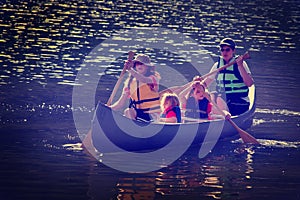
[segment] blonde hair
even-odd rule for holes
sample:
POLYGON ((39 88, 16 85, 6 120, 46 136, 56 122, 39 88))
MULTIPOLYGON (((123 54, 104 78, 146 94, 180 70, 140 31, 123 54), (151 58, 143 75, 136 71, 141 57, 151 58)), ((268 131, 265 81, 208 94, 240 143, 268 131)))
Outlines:
POLYGON ((160 106, 162 111, 164 110, 164 106, 167 101, 170 101, 172 106, 172 107, 179 106, 180 106, 180 102, 178 96, 174 93, 164 93, 161 99, 161 101, 160 106))

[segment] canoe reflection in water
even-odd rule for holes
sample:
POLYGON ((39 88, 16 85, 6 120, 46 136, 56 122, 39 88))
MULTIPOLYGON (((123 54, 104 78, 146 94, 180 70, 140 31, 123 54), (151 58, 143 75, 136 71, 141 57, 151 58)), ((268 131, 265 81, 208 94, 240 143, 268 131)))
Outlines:
POLYGON ((91 167, 92 171, 89 180, 89 196, 95 199, 107 198, 109 196, 116 199, 154 199, 167 198, 174 199, 180 197, 190 199, 209 198, 220 199, 223 197, 240 197, 249 193, 252 187, 250 182, 253 171, 253 166, 252 154, 255 152, 250 148, 238 146, 233 150, 240 159, 234 159, 230 153, 224 155, 223 151, 229 151, 222 148, 223 144, 220 144, 217 151, 212 152, 213 156, 208 156, 204 159, 197 162, 188 155, 182 157, 171 165, 158 171, 140 174, 136 174, 120 173, 114 183, 111 181, 113 177, 109 177, 112 172, 107 172, 98 166, 91 167), (229 168, 231 162, 236 162, 235 167, 229 168), (104 173, 108 175, 106 181, 104 173))

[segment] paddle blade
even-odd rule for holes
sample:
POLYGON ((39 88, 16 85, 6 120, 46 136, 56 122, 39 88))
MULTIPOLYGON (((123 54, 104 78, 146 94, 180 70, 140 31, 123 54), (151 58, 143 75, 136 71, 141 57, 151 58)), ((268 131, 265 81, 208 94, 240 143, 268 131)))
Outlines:
POLYGON ((259 144, 260 144, 254 137, 245 131, 243 130, 235 124, 232 120, 232 119, 229 118, 228 120, 234 127, 238 132, 244 143, 259 144))
POLYGON ((135 53, 133 51, 129 51, 128 54, 128 60, 132 60, 134 56, 135 53))
POLYGON ((245 60, 251 58, 249 52, 248 51, 242 56, 243 60, 245 60))
POLYGON ((244 142, 244 143, 259 144, 260 144, 254 137, 245 131, 241 129, 239 130, 238 131, 240 136, 244 142))
POLYGON ((90 148, 92 145, 92 138, 91 133, 92 135, 92 130, 90 129, 82 142, 82 146, 80 147, 90 148))

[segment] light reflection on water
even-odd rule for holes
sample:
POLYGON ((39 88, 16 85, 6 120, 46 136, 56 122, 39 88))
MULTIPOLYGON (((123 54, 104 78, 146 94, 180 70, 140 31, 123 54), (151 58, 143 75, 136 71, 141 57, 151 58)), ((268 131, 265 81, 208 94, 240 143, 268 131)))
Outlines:
MULTIPOLYGON (((108 197, 157 199, 181 197, 216 199, 244 199, 265 197, 274 198, 299 198, 299 192, 289 188, 299 188, 299 118, 298 96, 294 93, 299 87, 299 55, 300 4, 296 1, 242 1, 232 0, 225 2, 204 0, 199 3, 191 1, 154 2, 110 1, 77 1, 73 0, 66 2, 55 0, 42 2, 30 0, 0 4, 0 85, 1 115, 0 122, 2 130, 1 160, 8 162, 7 166, 1 165, 3 189, 8 196, 27 197, 31 199, 45 199, 45 192, 50 200, 59 197, 86 199, 91 196, 104 198, 108 197), (204 160, 200 160, 188 155, 175 163, 156 172, 141 175, 123 174, 110 169, 91 159, 83 153, 72 119, 72 109, 78 109, 82 112, 93 112, 86 108, 72 108, 71 103, 72 90, 77 72, 81 70, 85 58, 100 43, 114 35, 118 31, 135 27, 144 28, 159 27, 166 28, 186 34, 192 38, 205 48, 207 54, 215 58, 219 55, 216 45, 223 36, 235 38, 238 46, 237 50, 240 55, 250 48, 252 58, 249 62, 258 90, 257 110, 253 126, 249 132, 257 137, 262 145, 258 147, 243 145, 240 140, 233 142, 231 147, 221 145, 204 160), (87 178, 90 185, 85 189, 87 178)), ((123 58, 115 58, 106 72, 97 97, 104 101, 108 98, 121 70, 123 58)), ((147 52, 156 63, 171 63, 180 67, 183 73, 188 74, 183 65, 186 60, 168 52, 158 52, 152 49, 138 49, 147 52)), ((122 48, 115 48, 112 43, 111 52, 122 52, 122 48)), ((105 60, 104 56, 93 62, 105 60)), ((178 44, 182 41, 169 41, 178 44)))
MULTIPOLYGON (((147 6, 142 6, 142 2, 133 4, 126 2, 111 3, 107 2, 95 1, 88 4, 84 2, 70 1, 66 5, 57 1, 39 3, 31 1, 14 4, 1 4, 0 13, 3 19, 0 24, 3 30, 1 34, 1 46, 5 47, 0 55, 5 71, 1 76, 1 83, 6 85, 11 77, 17 77, 22 80, 34 80, 57 79, 65 84, 71 84, 82 61, 89 51, 99 43, 110 37, 115 30, 134 27, 164 27, 188 34, 206 48, 215 48, 216 41, 224 35, 236 38, 239 47, 259 51, 271 48, 273 52, 297 52, 296 48, 299 43, 297 32, 299 28, 299 5, 292 1, 282 2, 277 0, 275 8, 272 1, 265 1, 258 6, 253 2, 228 2, 228 7, 223 10, 223 3, 219 2, 202 1, 200 5, 191 2, 147 3, 147 6)), ((209 52, 215 57, 215 52, 209 52)))
MULTIPOLYGON (((158 171, 140 175, 136 174, 128 174, 120 175, 116 181, 116 185, 118 190, 116 194, 120 199, 158 199, 180 197, 184 198, 187 194, 190 199, 194 198, 209 199, 208 197, 215 199, 235 199, 241 195, 246 198, 260 198, 262 194, 268 194, 272 188, 268 186, 264 187, 265 193, 262 190, 261 185, 255 182, 262 182, 273 184, 274 180, 280 181, 280 179, 269 174, 257 176, 257 162, 264 158, 266 155, 270 155, 275 152, 280 152, 276 144, 266 140, 264 144, 269 143, 268 147, 262 147, 256 148, 252 146, 247 147, 238 145, 230 148, 230 151, 226 150, 229 154, 221 152, 225 150, 222 146, 218 146, 220 149, 208 156, 205 159, 196 161, 190 156, 181 158, 172 165, 158 171), (258 153, 258 157, 254 156, 258 153)), ((101 193, 92 188, 101 188, 100 182, 102 177, 96 174, 97 169, 91 168, 96 171, 91 171, 92 176, 89 181, 90 188, 89 189, 91 197, 95 198, 101 193)), ((282 188, 282 191, 276 191, 277 195, 281 196, 285 195, 289 197, 293 198, 293 194, 288 194, 288 188, 282 188)), ((295 147, 285 144, 280 144, 288 149, 295 147)), ((280 166, 273 166, 274 171, 280 170, 280 166)), ((290 157, 295 158, 295 154, 290 157)), ((270 163, 263 162, 268 165, 270 163)))

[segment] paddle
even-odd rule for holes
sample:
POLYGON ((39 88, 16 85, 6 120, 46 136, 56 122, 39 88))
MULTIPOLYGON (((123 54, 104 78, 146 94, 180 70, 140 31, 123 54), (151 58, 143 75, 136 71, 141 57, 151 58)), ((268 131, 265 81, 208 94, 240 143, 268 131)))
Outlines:
MULTIPOLYGON (((225 65, 210 72, 200 77, 199 79, 203 80, 208 77, 222 70, 223 70, 236 63, 237 62, 236 60, 238 59, 235 59, 235 60, 225 65)), ((165 93, 167 92, 176 93, 178 92, 176 91, 181 91, 187 86, 188 86, 189 83, 186 84, 182 86, 174 86, 166 89, 159 92, 160 96, 165 93)), ((246 53, 238 57, 238 58, 242 58, 243 60, 251 58, 250 57, 250 56, 248 52, 248 50, 246 53)))
POLYGON ((213 101, 212 100, 209 94, 205 93, 205 96, 216 108, 229 122, 238 132, 244 143, 260 144, 254 137, 245 131, 243 130, 234 123, 232 119, 225 114, 223 110, 221 110, 219 106, 213 101))
MULTIPOLYGON (((112 101, 114 97, 115 96, 118 89, 121 83, 123 77, 126 71, 126 69, 124 66, 123 69, 117 82, 116 85, 115 85, 111 95, 107 102, 107 106, 110 106, 112 103, 112 101)), ((129 51, 128 54, 128 60, 132 60, 134 56, 134 52, 133 51, 129 51)))
MULTIPOLYGON (((126 71, 126 69, 124 66, 123 69, 117 82, 114 88, 110 97, 107 102, 107 106, 110 106, 115 95, 121 83, 123 77, 126 71)), ((93 149, 92 138, 91 139, 92 129, 90 129, 87 134, 82 143, 82 146, 88 149, 93 149)), ((134 56, 134 52, 133 51, 129 51, 128 54, 128 60, 132 60, 134 56)))
POLYGON ((236 60, 241 58, 242 60, 249 59, 250 57, 249 52, 248 54, 248 50, 246 53, 238 57, 238 58, 231 62, 221 67, 216 69, 213 71, 206 74, 202 76, 201 77, 202 81, 203 80, 208 77, 220 71, 225 69, 234 64, 238 61, 236 60))

